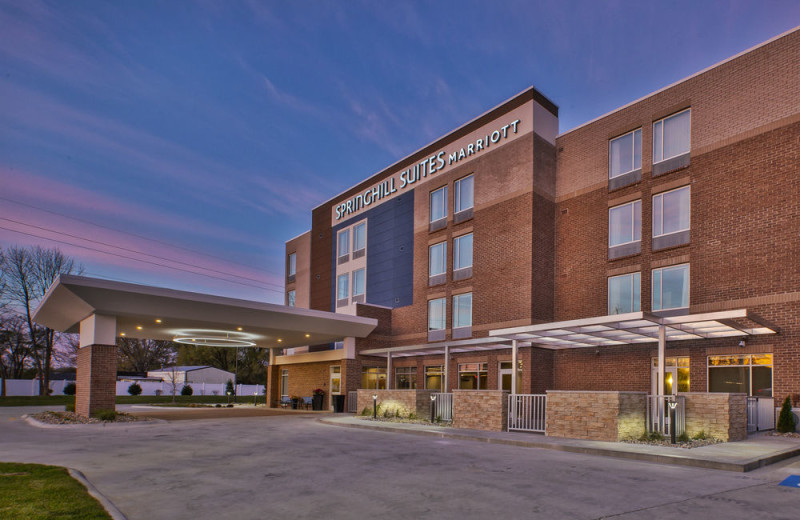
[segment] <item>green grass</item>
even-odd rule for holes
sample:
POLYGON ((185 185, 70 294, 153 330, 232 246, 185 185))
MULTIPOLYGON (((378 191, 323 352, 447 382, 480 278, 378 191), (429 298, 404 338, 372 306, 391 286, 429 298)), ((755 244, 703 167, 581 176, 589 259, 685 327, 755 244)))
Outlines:
MULTIPOLYGON (((0 397, 0 406, 53 406, 74 404, 74 396, 54 395, 56 396, 20 396, 0 397)), ((116 404, 165 404, 172 403, 172 395, 163 396, 134 396, 126 395, 116 397, 116 404)), ((228 396, 178 396, 174 399, 176 403, 186 404, 193 403, 228 403, 228 396)), ((236 402, 249 404, 253 404, 253 395, 248 396, 239 396, 236 402)), ((264 396, 260 395, 258 400, 260 404, 264 404, 264 396)), ((230 403, 234 402, 232 397, 230 403)))
POLYGON ((104 509, 87 491, 80 483, 72 478, 64 468, 33 464, 0 463, 0 518, 34 520, 60 518, 68 518, 72 520, 89 520, 98 519, 107 520, 111 518, 104 509))

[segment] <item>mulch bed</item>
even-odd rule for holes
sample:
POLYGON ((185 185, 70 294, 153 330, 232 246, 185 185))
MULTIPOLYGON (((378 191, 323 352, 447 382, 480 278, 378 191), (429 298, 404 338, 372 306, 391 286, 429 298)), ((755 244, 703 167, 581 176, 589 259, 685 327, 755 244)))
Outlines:
POLYGON ((115 421, 105 421, 95 418, 89 418, 77 415, 73 412, 58 412, 49 411, 31 415, 31 417, 40 422, 47 424, 59 425, 82 424, 97 424, 107 422, 134 422, 148 419, 120 412, 117 413, 115 421))
POLYGON ((723 440, 713 439, 691 440, 687 442, 677 442, 676 444, 672 444, 668 438, 662 441, 654 440, 652 441, 635 439, 637 440, 627 440, 621 441, 626 443, 635 444, 652 445, 679 448, 689 449, 716 444, 724 442, 723 440))

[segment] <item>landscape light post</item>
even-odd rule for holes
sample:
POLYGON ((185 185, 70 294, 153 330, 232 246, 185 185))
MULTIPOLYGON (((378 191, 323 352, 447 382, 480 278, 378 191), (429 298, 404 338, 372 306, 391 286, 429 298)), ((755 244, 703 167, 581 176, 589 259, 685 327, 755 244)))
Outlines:
POLYGON ((671 443, 674 444, 676 443, 676 429, 675 418, 676 414, 677 400, 672 400, 668 402, 669 406, 670 428, 671 443))
POLYGON ((258 394, 257 390, 253 392, 254 398, 254 406, 257 406, 257 394, 258 394))
POLYGON ((373 418, 376 419, 377 419, 377 394, 373 394, 373 418))
POLYGON ((228 406, 230 404, 230 400, 231 392, 229 391, 225 392, 227 393, 227 402, 228 406))
POLYGON ((437 395, 433 394, 430 397, 431 401, 431 405, 430 422, 434 424, 435 412, 435 406, 436 396, 437 395))

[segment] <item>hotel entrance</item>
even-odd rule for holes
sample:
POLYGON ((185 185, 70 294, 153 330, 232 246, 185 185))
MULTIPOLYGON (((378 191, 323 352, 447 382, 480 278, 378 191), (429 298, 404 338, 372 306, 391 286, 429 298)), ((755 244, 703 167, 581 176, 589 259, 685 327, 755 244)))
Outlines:
POLYGON ((651 365, 651 395, 677 395, 678 392, 690 392, 690 374, 689 365, 690 361, 688 356, 684 357, 665 357, 664 384, 663 392, 658 392, 658 358, 653 358, 651 365))
POLYGON ((516 391, 511 391, 512 383, 512 367, 513 365, 511 361, 501 361, 498 365, 498 389, 507 391, 518 394, 521 393, 522 385, 522 371, 523 365, 521 359, 518 364, 516 391))

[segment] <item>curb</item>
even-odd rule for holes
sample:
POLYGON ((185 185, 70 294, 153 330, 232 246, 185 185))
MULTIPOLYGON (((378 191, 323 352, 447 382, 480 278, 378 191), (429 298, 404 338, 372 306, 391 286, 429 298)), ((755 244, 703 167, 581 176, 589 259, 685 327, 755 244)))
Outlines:
POLYGON ((78 470, 71 468, 66 468, 69 474, 75 479, 85 486, 89 494, 99 502, 113 520, 128 520, 126 516, 105 496, 78 470))
POLYGON ((320 418, 319 422, 335 426, 360 429, 427 436, 522 447, 546 449, 581 454, 657 463, 744 473, 770 465, 793 457, 800 456, 800 447, 795 448, 761 458, 750 459, 741 463, 720 461, 716 460, 679 457, 667 455, 622 451, 602 448, 511 439, 502 439, 456 432, 398 428, 389 426, 375 426, 363 424, 344 423, 334 420, 320 418))

